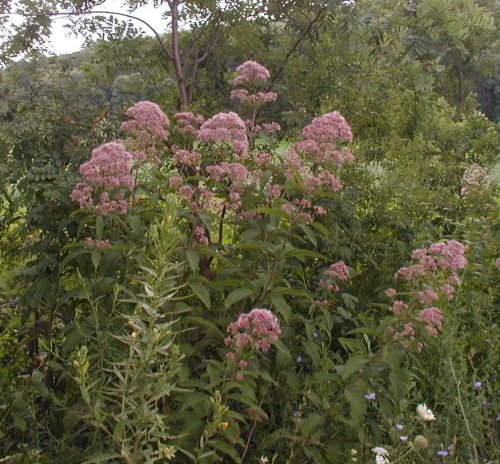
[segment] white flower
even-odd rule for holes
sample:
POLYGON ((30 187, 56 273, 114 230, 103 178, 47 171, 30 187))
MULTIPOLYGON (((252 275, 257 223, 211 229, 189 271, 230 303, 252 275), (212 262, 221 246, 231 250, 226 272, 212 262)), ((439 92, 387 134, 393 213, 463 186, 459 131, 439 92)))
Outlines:
POLYGON ((375 458, 375 463, 378 464, 390 464, 390 462, 386 457, 381 455, 377 455, 375 458))
POLYGON ((261 456, 259 460, 259 463, 261 464, 265 464, 269 463, 269 459, 265 456, 261 456))
POLYGON ((385 457, 389 456, 389 454, 387 450, 385 448, 381 447, 373 447, 371 451, 378 456, 385 456, 385 457))
POLYGON ((416 411, 418 415, 422 420, 427 421, 432 421, 436 420, 436 418, 432 411, 424 404, 419 404, 416 409, 416 411))

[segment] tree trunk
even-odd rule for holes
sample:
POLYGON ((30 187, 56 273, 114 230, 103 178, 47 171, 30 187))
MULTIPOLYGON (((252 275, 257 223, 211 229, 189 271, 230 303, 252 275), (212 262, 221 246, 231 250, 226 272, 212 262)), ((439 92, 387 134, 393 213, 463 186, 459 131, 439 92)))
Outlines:
POLYGON ((181 60, 179 41, 179 16, 178 7, 181 0, 169 0, 168 3, 171 11, 172 21, 172 52, 171 54, 175 72, 180 99, 180 105, 182 112, 188 109, 191 103, 189 99, 184 73, 181 60))

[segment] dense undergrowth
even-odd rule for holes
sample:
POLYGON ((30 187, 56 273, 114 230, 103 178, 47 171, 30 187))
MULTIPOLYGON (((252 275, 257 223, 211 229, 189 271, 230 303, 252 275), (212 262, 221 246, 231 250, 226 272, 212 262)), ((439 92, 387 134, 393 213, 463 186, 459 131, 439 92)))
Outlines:
MULTIPOLYGON (((281 79, 270 85, 271 73, 262 65, 248 59, 244 37, 234 37, 211 55, 190 111, 176 112, 173 81, 145 58, 151 45, 145 38, 97 44, 91 59, 81 55, 51 60, 39 57, 2 71, 0 226, 0 462, 11 463, 191 463, 497 463, 499 439, 498 366, 498 284, 500 249, 498 178, 494 176, 500 138, 498 126, 479 111, 473 91, 464 92, 469 81, 454 68, 472 66, 465 50, 482 50, 481 37, 493 37, 492 20, 480 7, 467 9, 471 21, 460 35, 433 2, 423 2, 415 28, 432 19, 433 41, 426 50, 412 49, 398 20, 413 26, 406 10, 391 23, 380 5, 369 18, 360 6, 332 16, 321 34, 302 44, 297 53, 310 65, 308 69, 293 55, 281 79)), ((264 55, 275 69, 283 52, 271 43, 278 40, 270 27, 261 43, 255 40, 253 54, 264 55)))

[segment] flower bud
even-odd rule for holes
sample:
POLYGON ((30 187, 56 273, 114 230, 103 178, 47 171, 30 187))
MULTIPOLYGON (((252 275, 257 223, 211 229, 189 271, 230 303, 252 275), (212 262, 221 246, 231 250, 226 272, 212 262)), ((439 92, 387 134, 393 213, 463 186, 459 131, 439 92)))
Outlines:
POLYGON ((417 450, 419 450, 424 449, 428 447, 428 441, 426 437, 422 435, 417 435, 414 440, 413 445, 413 447, 417 450))

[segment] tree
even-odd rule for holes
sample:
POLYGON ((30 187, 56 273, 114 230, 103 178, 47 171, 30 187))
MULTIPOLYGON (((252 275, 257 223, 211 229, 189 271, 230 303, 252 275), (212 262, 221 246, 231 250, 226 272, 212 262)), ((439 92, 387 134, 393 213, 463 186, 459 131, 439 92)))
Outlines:
MULTIPOLYGON (((65 16, 73 18, 73 30, 77 33, 100 30, 110 36, 134 34, 138 32, 132 27, 132 21, 138 21, 154 33, 164 58, 172 63, 178 88, 181 109, 185 110, 191 105, 200 67, 214 49, 229 33, 235 25, 244 21, 253 21, 260 17, 293 21, 298 13, 307 19, 305 26, 297 35, 297 39, 285 56, 284 60, 271 81, 273 82, 280 76, 288 59, 296 50, 300 43, 325 16, 326 12, 338 2, 287 1, 278 8, 276 2, 262 2, 255 0, 208 1, 194 0, 167 0, 168 10, 165 16, 165 29, 170 32, 164 36, 145 21, 135 17, 133 13, 138 7, 147 3, 143 0, 128 0, 124 2, 130 13, 122 13, 96 9, 106 0, 67 0, 63 1, 43 0, 17 5, 11 0, 3 0, 0 11, 4 21, 7 16, 17 14, 25 18, 26 22, 21 25, 12 26, 13 34, 11 38, 4 38, 0 58, 0 63, 5 64, 9 59, 35 47, 43 49, 50 32, 51 21, 54 17, 65 16), (182 30, 185 26, 191 31, 190 39, 187 43, 182 41, 182 30), (124 18, 121 22, 114 17, 124 18), (108 19, 102 15, 109 15, 108 19)), ((158 8, 163 2, 153 0, 153 5, 158 8)))

